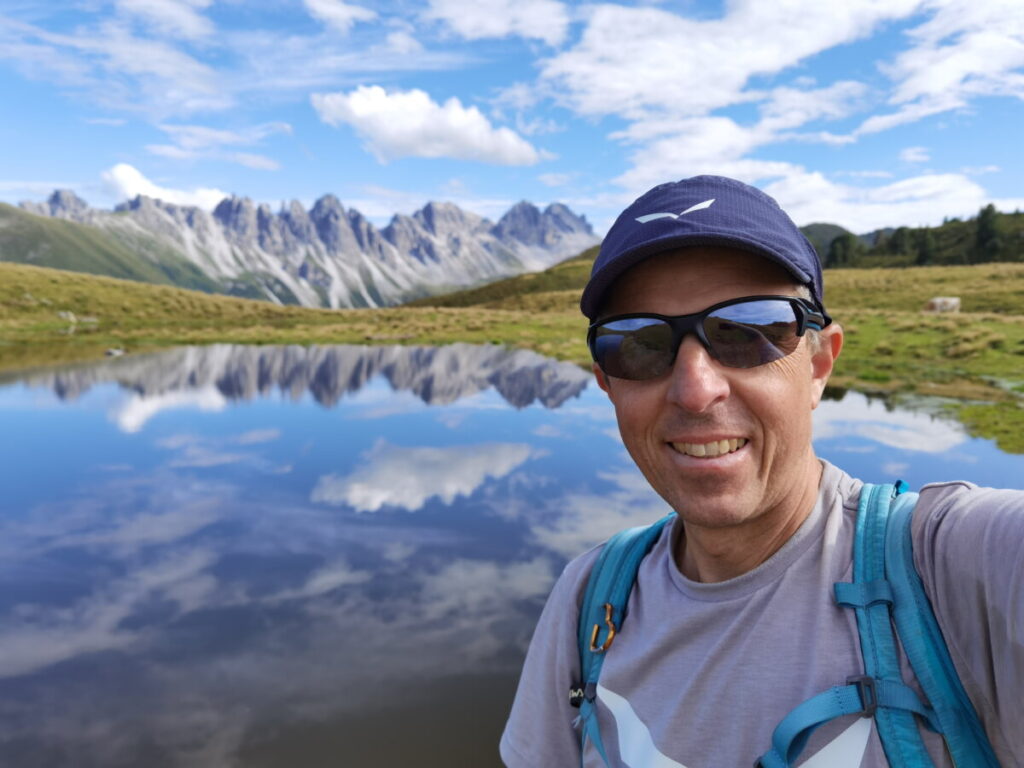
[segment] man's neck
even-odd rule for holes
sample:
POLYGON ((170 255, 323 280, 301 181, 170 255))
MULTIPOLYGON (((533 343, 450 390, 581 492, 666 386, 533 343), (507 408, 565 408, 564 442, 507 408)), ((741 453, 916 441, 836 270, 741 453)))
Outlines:
POLYGON ((804 481, 797 486, 802 489, 798 496, 787 498, 784 502, 742 525, 724 528, 710 528, 683 522, 684 532, 677 547, 676 562, 684 576, 694 581, 710 583, 723 581, 737 577, 752 570, 768 559, 790 539, 811 513, 817 498, 823 469, 821 462, 814 457, 808 464, 804 481))

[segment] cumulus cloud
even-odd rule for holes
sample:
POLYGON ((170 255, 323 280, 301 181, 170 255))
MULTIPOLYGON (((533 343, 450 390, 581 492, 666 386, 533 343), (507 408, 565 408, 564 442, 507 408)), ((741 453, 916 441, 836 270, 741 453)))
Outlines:
POLYGON ((133 166, 123 163, 119 163, 103 173, 101 177, 111 193, 121 199, 130 199, 141 195, 180 205, 193 205, 207 210, 211 210, 229 194, 215 188, 198 188, 190 190, 183 190, 160 186, 149 180, 133 166))
POLYGON ((321 120, 333 126, 349 123, 361 137, 369 150, 382 162, 401 157, 453 158, 505 165, 530 165, 540 161, 541 155, 530 143, 508 128, 495 128, 475 106, 464 107, 458 98, 450 98, 443 105, 434 102, 426 92, 417 89, 389 92, 379 86, 362 86, 348 93, 313 94, 311 101, 321 120))
POLYGON ((304 0, 304 5, 311 15, 343 34, 347 34, 356 22, 366 22, 374 20, 377 16, 376 12, 364 7, 343 2, 339 0, 304 0))
POLYGON ((451 504, 457 496, 469 496, 487 480, 504 477, 530 458, 533 450, 526 444, 504 443, 487 443, 440 448, 394 446, 381 439, 365 456, 362 464, 346 476, 331 474, 319 478, 311 496, 312 501, 341 506, 348 505, 361 512, 375 512, 386 506, 396 506, 413 512, 419 509, 432 497, 438 497, 446 504, 451 504))
POLYGON ((426 18, 444 21, 453 31, 467 39, 498 38, 517 36, 541 40, 551 45, 559 45, 565 38, 570 20, 566 4, 552 0, 478 0, 472 4, 461 0, 431 0, 429 9, 425 12, 426 18))

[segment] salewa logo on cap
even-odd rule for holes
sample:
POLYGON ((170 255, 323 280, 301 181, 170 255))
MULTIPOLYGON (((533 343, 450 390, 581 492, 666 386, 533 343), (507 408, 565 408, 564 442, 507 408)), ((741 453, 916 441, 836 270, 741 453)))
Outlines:
POLYGON ((709 208, 716 200, 713 198, 694 205, 678 214, 667 212, 662 212, 644 215, 635 219, 638 223, 646 223, 650 221, 662 218, 671 218, 676 219, 684 215, 697 211, 709 208))

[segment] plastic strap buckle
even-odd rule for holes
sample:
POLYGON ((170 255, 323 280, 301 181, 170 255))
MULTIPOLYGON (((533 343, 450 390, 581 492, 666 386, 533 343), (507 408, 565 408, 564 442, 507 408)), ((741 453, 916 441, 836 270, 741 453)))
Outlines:
POLYGON ((874 716, 878 707, 878 700, 876 682, 874 678, 866 676, 852 676, 846 679, 847 685, 852 685, 856 686, 862 705, 860 715, 865 718, 870 718, 874 716))
POLYGON ((584 700, 592 702, 596 699, 597 691, 597 686, 596 682, 587 682, 584 687, 578 684, 571 687, 569 693, 571 706, 575 708, 580 708, 584 700))
POLYGON ((575 708, 580 708, 581 705, 584 699, 584 688, 580 685, 577 684, 570 688, 570 705, 575 708))

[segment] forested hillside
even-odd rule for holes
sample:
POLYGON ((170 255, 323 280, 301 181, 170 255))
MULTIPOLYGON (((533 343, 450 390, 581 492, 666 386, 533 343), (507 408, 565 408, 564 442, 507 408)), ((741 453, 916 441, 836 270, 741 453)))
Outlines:
POLYGON ((1024 262, 1024 212, 1000 213, 990 204, 981 209, 977 217, 965 220, 953 218, 936 227, 902 227, 874 232, 866 236, 857 236, 847 232, 837 235, 824 250, 816 243, 825 267, 882 267, 972 264, 994 262, 1024 262))

